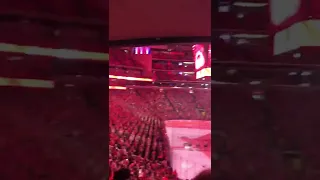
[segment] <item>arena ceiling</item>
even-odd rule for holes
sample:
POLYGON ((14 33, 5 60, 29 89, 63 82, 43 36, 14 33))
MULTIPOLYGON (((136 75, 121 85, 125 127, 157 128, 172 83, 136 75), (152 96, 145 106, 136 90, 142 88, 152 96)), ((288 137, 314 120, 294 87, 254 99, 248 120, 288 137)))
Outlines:
POLYGON ((151 38, 174 37, 192 37, 196 36, 209 37, 211 34, 211 0, 204 0, 200 3, 197 1, 190 1, 178 0, 173 2, 169 0, 154 1, 138 0, 134 1, 128 0, 109 0, 109 22, 110 26, 109 30, 109 39, 112 40, 135 39, 140 38, 151 38))

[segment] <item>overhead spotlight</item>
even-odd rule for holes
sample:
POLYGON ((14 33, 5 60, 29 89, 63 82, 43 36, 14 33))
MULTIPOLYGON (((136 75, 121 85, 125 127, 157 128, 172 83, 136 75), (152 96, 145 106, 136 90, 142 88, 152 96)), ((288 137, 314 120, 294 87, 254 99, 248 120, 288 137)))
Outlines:
POLYGON ((179 62, 181 63, 177 64, 181 66, 183 63, 179 62))
POLYGON ((189 89, 189 93, 193 93, 195 92, 191 89, 190 91, 189 89))

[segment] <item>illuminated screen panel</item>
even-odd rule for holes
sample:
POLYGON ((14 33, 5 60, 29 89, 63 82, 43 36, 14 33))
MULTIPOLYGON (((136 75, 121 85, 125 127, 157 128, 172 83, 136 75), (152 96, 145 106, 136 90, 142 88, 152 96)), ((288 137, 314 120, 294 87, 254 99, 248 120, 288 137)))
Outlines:
POLYGON ((211 69, 209 66, 208 68, 204 68, 196 72, 196 79, 201 79, 199 78, 207 77, 211 76, 211 69))
POLYGON ((193 50, 195 65, 195 70, 197 71, 204 67, 206 62, 204 51, 204 46, 199 44, 192 46, 193 50))
POLYGON ((149 47, 134 47, 132 52, 136 55, 147 55, 151 54, 151 48, 149 47))
POLYGON ((193 50, 195 65, 196 79, 199 79, 205 77, 211 76, 211 45, 207 45, 207 49, 205 45, 197 44, 192 47, 193 49, 193 50))

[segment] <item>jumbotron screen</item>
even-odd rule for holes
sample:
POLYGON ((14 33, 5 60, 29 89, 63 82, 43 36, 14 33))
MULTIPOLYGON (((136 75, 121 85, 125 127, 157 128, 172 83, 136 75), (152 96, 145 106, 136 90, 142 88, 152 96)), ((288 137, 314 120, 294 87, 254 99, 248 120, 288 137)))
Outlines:
POLYGON ((199 79, 204 77, 211 76, 211 45, 210 45, 197 44, 192 47, 193 49, 193 50, 195 65, 196 79, 199 79))

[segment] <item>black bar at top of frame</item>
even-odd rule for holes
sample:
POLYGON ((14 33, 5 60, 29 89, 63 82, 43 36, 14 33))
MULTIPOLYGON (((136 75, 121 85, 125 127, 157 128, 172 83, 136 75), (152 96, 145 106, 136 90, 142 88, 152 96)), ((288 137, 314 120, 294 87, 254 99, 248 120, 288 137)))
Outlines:
POLYGON ((125 46, 134 46, 153 45, 169 44, 182 43, 194 43, 211 42, 211 37, 209 36, 191 36, 187 37, 170 37, 150 38, 141 38, 137 39, 121 40, 109 41, 109 45, 110 47, 125 46))

